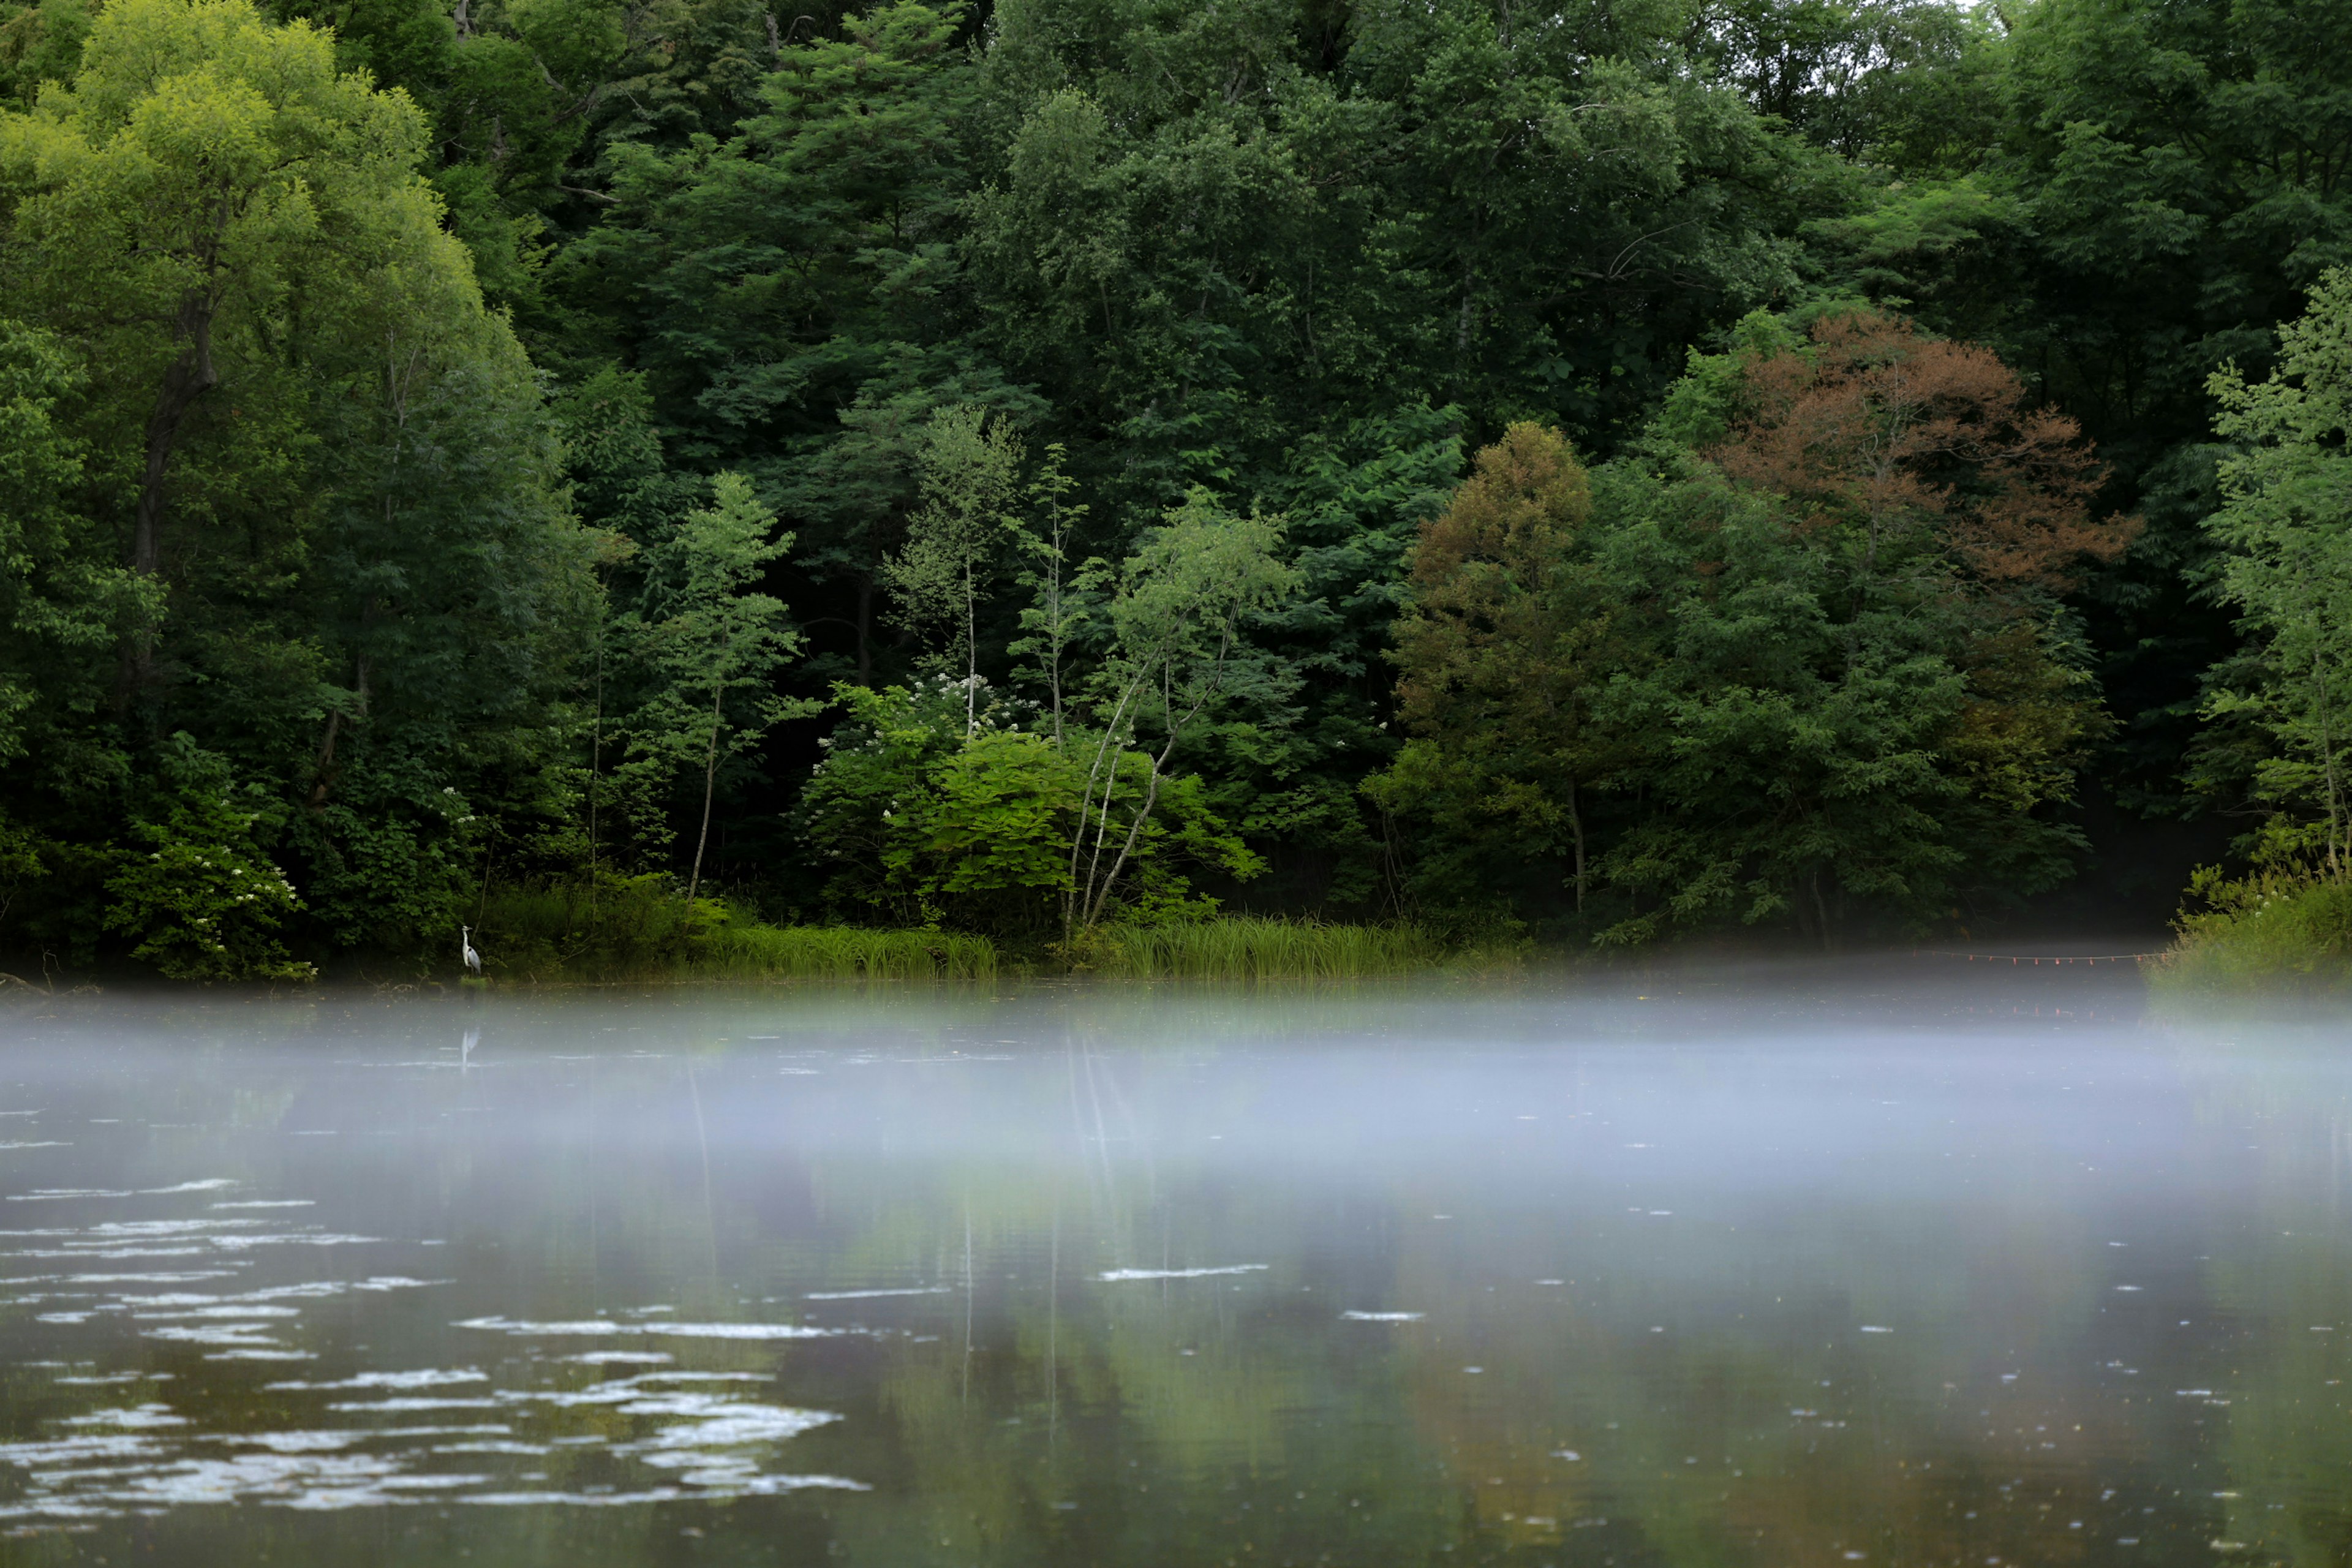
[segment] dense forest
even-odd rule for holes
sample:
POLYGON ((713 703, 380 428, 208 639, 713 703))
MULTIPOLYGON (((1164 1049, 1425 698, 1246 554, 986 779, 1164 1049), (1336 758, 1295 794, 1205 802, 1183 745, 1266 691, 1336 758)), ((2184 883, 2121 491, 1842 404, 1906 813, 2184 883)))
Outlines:
POLYGON ((803 11, 733 0, 0 0, 0 947, 53 967, 128 963, 197 980, 451 960, 457 932, 534 899, 584 932, 606 918, 919 928, 1077 956, 1095 933, 1244 910, 1615 948, 1733 931, 1832 945, 2048 923, 2229 922, 2279 906, 2352 931, 2352 0, 888 0, 803 11))

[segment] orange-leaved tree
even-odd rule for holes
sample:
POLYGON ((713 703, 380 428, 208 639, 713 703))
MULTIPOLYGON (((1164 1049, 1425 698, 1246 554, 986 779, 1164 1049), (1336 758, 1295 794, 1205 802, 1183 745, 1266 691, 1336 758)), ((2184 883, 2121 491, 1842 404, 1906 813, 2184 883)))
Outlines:
POLYGON ((1945 555, 1986 587, 2068 589, 2087 562, 2113 560, 2138 531, 2137 519, 2095 517, 2094 503, 2106 472, 2072 417, 2032 405, 2021 379, 1986 347, 1922 337, 1904 318, 1861 309, 1817 320, 1806 342, 1754 358, 1744 368, 1741 405, 1728 435, 1705 454, 1730 477, 1781 497, 1800 529, 1835 529, 1852 541, 1865 577, 1921 553, 1945 555))

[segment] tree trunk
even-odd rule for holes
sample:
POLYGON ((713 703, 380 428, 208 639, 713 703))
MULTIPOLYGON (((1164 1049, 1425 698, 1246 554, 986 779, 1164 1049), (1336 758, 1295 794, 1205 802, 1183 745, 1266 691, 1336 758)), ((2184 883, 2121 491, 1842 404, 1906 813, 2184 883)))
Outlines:
POLYGON ((1066 942, 1076 936, 1077 917, 1091 901, 1095 870, 1098 867, 1102 831, 1097 830, 1096 858, 1088 866, 1083 884, 1078 869, 1086 856, 1087 836, 1096 811, 1094 801, 1097 785, 1102 786, 1102 820, 1107 824, 1109 803, 1115 786, 1119 748, 1118 737, 1131 701, 1138 697, 1137 686, 1133 682, 1120 694, 1095 749, 1095 753, 1081 797, 1064 898, 1064 926, 1066 942), (1109 777, 1103 777, 1107 760, 1109 777))
POLYGON ((331 788, 334 773, 335 752, 341 718, 341 710, 331 710, 322 742, 314 770, 314 783, 307 802, 307 809, 314 815, 321 811, 331 788))
MULTIPOLYGON (((134 518, 131 566, 138 574, 152 578, 161 573, 160 529, 166 478, 181 428, 197 398, 218 384, 219 376, 212 358, 210 334, 215 304, 206 295, 192 294, 183 302, 174 330, 185 347, 166 371, 145 429, 145 458, 134 518)), ((131 690, 142 689, 152 681, 154 633, 148 627, 134 636, 126 658, 125 683, 131 690)))
POLYGON ((2327 793, 2329 825, 2326 858, 2329 873, 2340 879, 2344 870, 2339 847, 2343 835, 2344 812, 2329 718, 2329 700, 2321 653, 2315 648, 2314 664, 2325 777, 2327 793))
POLYGON ((1574 848, 1575 911, 1580 916, 1584 911, 1587 885, 1587 855, 1586 837, 1578 801, 1576 781, 1570 777, 1568 791, 1568 805, 1574 848))
POLYGON ((186 343, 180 355, 166 371, 145 431, 145 460, 135 520, 131 562, 134 571, 150 577, 160 572, 160 526, 165 478, 181 427, 197 398, 218 384, 219 376, 211 353, 212 302, 200 296, 192 296, 182 305, 175 333, 186 343))
POLYGON ((598 894, 597 878, 599 785, 601 779, 601 744, 602 693, 604 672, 604 629, 600 610, 597 640, 597 659, 592 726, 592 768, 588 789, 588 837, 591 905, 590 924, 593 931, 597 921, 598 894))
MULTIPOLYGON (((1091 906, 1085 912, 1085 929, 1090 931, 1100 921, 1108 899, 1156 805, 1157 793, 1161 780, 1160 765, 1167 754, 1164 751, 1160 757, 1153 759, 1144 801, 1139 808, 1109 872, 1094 889, 1091 906)), ((1172 751, 1172 740, 1168 749, 1172 751)))
POLYGON ((858 576, 856 628, 857 684, 870 688, 872 684, 873 669, 871 648, 872 606, 874 585, 874 574, 868 570, 858 576))
POLYGON ((714 794, 716 750, 721 722, 722 686, 714 696, 714 722, 706 758, 706 785, 700 826, 687 899, 689 908, 696 895, 707 842, 714 794))
MULTIPOLYGON (((340 773, 335 762, 342 716, 340 710, 331 710, 314 772, 314 781, 306 806, 314 815, 321 810, 340 773)), ((364 724, 367 719, 370 690, 368 662, 364 656, 355 660, 355 684, 356 710, 352 721, 354 726, 364 724)), ((373 600, 363 616, 363 626, 373 618, 373 600)))

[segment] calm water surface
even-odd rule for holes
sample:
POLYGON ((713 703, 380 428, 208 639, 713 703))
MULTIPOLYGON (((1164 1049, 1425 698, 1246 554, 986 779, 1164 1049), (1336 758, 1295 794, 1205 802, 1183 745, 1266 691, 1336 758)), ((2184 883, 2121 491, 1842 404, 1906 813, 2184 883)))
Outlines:
POLYGON ((1538 984, 1299 993, 1054 988, 1003 994, 786 991, 402 1001, 60 998, 0 1011, 0 1563, 1157 1564, 2141 1564, 2352 1562, 2351 1054, 2340 1022, 2155 1016, 2130 976, 1918 969, 1740 975, 1580 990, 1538 984))

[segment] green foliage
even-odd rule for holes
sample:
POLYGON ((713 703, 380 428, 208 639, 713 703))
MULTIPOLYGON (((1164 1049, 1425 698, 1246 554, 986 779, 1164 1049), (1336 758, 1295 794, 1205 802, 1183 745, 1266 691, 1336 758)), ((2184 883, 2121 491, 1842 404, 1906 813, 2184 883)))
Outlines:
MULTIPOLYGON (((2216 674, 2204 711, 2222 727, 2201 753, 2200 783, 2214 793, 2234 793, 2311 825, 2301 849, 2333 879, 2352 879, 2352 461, 2344 446, 2352 424, 2352 269, 2328 273, 2313 291, 2310 312, 2284 331, 2278 369, 2263 383, 2250 384, 2233 364, 2214 377, 2218 432, 2240 449, 2219 468, 2224 503, 2205 526, 2224 550, 2215 584, 2219 596, 2237 609, 2251 643, 2242 658, 2216 674)), ((2280 823, 2262 847, 2266 865, 2305 859, 2284 846, 2280 823)))
POLYGON ((1264 710, 1285 700, 1296 679, 1281 661, 1249 648, 1246 633, 1297 589, 1298 574, 1277 557, 1286 521, 1256 512, 1237 518, 1206 490, 1196 488, 1148 533, 1122 566, 1103 616, 1110 636, 1091 705, 1095 733, 1076 738, 1071 758, 1084 766, 1061 918, 1066 939, 1099 924, 1118 899, 1163 900, 1148 873, 1151 847, 1167 831, 1161 814, 1178 823, 1177 838, 1238 879, 1260 870, 1257 856, 1223 836, 1194 785, 1170 773, 1171 763, 1194 726, 1242 700, 1264 710))
POLYGON ((1822 317, 1805 338, 1769 320, 1745 322, 1734 353, 1696 360, 1645 445, 1587 475, 1558 433, 1519 425, 1478 456, 1473 477, 1423 531, 1397 635, 1400 715, 1415 737, 1367 788, 1411 837, 1413 889, 1429 908, 1497 914, 1543 899, 1545 877, 1565 880, 1580 929, 1603 943, 1632 943, 1719 921, 1788 923, 1825 944, 1881 921, 1915 928, 2046 888, 2065 876, 2079 837, 2049 809, 2067 801, 2081 745, 2099 730, 2051 599, 2073 561, 2120 550, 2129 528, 2090 521, 2084 500, 2087 458, 2064 426, 2017 409, 2014 380, 1979 351, 1916 340, 1903 325, 1868 313, 1822 317))
POLYGON ((1626 738, 1595 721, 1594 703, 1608 679, 1642 662, 1621 630, 1621 603, 1582 534, 1593 519, 1588 475, 1559 433, 1521 422, 1477 457, 1473 476, 1424 531, 1412 558, 1411 593, 1396 627, 1400 719, 1415 736, 1367 789, 1386 811, 1426 817, 1432 842, 1420 871, 1421 887, 1455 904, 1507 902, 1518 889, 1490 879, 1497 863, 1538 862, 1569 853, 1575 910, 1585 909, 1592 860, 1580 785, 1587 789, 1629 761, 1626 738))
POLYGON ((790 552, 793 535, 773 536, 775 514, 759 501, 749 480, 732 472, 717 477, 711 506, 688 513, 671 535, 646 551, 646 609, 625 624, 622 636, 651 678, 650 692, 625 726, 632 765, 659 784, 697 764, 701 770, 701 812, 687 897, 691 903, 699 882, 720 762, 745 754, 777 723, 803 709, 772 692, 777 670, 801 646, 781 601, 753 589, 768 564, 790 552))
POLYGON ((0 105, 27 108, 44 83, 71 79, 89 30, 93 7, 87 0, 38 0, 37 4, 12 5, 0 10, 0 105))
POLYGON ((804 796, 803 830, 827 878, 826 895, 834 907, 902 923, 937 924, 1039 939, 1059 927, 1084 823, 1137 827, 1113 893, 1121 907, 1141 911, 1200 910, 1187 877, 1188 867, 1246 876, 1255 859, 1210 806, 1196 777, 1155 775, 1147 756, 1133 752, 1102 754, 1107 779, 1088 780, 1091 734, 1074 730, 1066 747, 1038 729, 1033 706, 982 700, 967 723, 965 683, 942 678, 878 691, 844 686, 836 693, 847 712, 804 796), (1096 815, 1080 816, 1081 795, 1092 788, 1096 815))
POLYGON ((835 692, 847 714, 805 795, 803 831, 829 874, 826 893, 836 909, 866 910, 895 922, 919 924, 946 921, 969 929, 1035 932, 1047 927, 1066 880, 1070 814, 1075 810, 1077 779, 1051 737, 1022 727, 1024 707, 991 700, 961 681, 941 678, 879 691, 844 686, 835 692))
POLYGON ((1066 678, 1076 644, 1091 629, 1104 578, 1104 564, 1097 560, 1082 564, 1072 558, 1077 531, 1089 509, 1069 499, 1076 485, 1064 469, 1065 449, 1058 443, 1048 447, 1026 496, 1040 518, 1034 529, 1015 517, 1008 525, 1019 561, 1017 582, 1031 592, 1032 601, 1018 616, 1023 635, 1007 645, 1007 657, 1032 659, 1034 683, 1045 692, 1045 705, 1056 743, 1065 740, 1066 678))
POLYGON ((87 721, 107 698, 113 675, 110 655, 125 630, 151 622, 160 606, 160 595, 111 561, 111 542, 73 503, 73 489, 85 475, 86 447, 59 426, 58 405, 76 390, 78 372, 67 349, 47 333, 0 318, 0 764, 32 759, 56 783, 82 788, 119 780, 121 757, 87 736, 87 721))
POLYGON ((130 826, 136 846, 118 851, 119 869, 107 881, 106 927, 139 937, 131 956, 152 963, 166 977, 189 981, 309 980, 316 970, 289 954, 276 935, 286 915, 302 907, 291 884, 256 842, 255 828, 266 816, 256 801, 240 802, 223 761, 201 751, 185 733, 175 736, 169 755, 173 793, 130 826))
MULTIPOLYGON (((473 928, 470 941, 481 955, 485 974, 496 981, 540 983, 621 981, 670 977, 725 914, 714 900, 682 901, 669 878, 656 873, 631 877, 604 872, 594 876, 505 884, 483 890, 477 906, 467 911, 473 928)), ((457 951, 455 942, 426 956, 431 968, 454 967, 457 951)))
MULTIPOLYGON (((5 687, 27 669, 39 689, 15 756, 0 752, 11 789, 66 862, 82 860, 171 763, 161 737, 184 731, 268 800, 276 853, 310 894, 285 926, 289 942, 415 950, 436 942, 488 831, 526 855, 566 812, 564 701, 594 596, 591 542, 570 516, 535 374, 505 321, 485 310, 464 249, 439 226, 439 203, 416 171, 425 137, 413 104, 337 70, 331 38, 221 0, 128 0, 99 16, 74 78, 25 115, 0 111, 0 271, 23 325, 7 328, 0 461, 12 478, 5 687)), ((88 877, 56 877, 11 911, 26 932, 79 944, 113 904, 88 877)))
POLYGON ((1301 429, 1336 436, 1349 417, 1382 416, 1421 401, 1457 404, 1493 424, 1535 412, 1594 434, 1624 426, 1675 373, 1697 320, 1731 301, 1758 304, 1790 279, 1787 226, 1808 204, 1809 148, 1760 121, 1734 89, 1682 68, 1682 8, 1575 5, 1522 26, 1482 3, 1358 10, 1338 35, 1312 41, 1312 14, 1265 2, 1200 15, 1129 4, 1094 9, 1061 0, 999 5, 984 80, 1003 139, 1000 164, 971 207, 971 267, 992 320, 984 340, 1007 365, 1048 389, 1076 427, 1118 433, 1117 499, 1139 509, 1165 507, 1192 485, 1272 473, 1301 429))
POLYGON ((2178 992, 2250 995, 2276 994, 2281 983, 2338 990, 2352 981, 2352 883, 2274 868, 2231 879, 2210 866, 2200 869, 2189 891, 2194 906, 2177 921, 2179 937, 2156 975, 2160 985, 2178 992))
POLYGON ((681 901, 666 877, 607 877, 499 889, 488 898, 475 940, 491 976, 532 984, 599 984, 699 980, 752 983, 801 980, 849 981, 993 979, 999 964, 996 951, 985 936, 928 931, 886 931, 840 926, 779 926, 760 921, 722 900, 681 901))
POLYGON ((968 729, 973 715, 979 681, 979 614, 1018 521, 1013 510, 1024 451, 1003 418, 990 425, 985 408, 969 405, 936 411, 919 437, 920 500, 908 522, 903 549, 882 563, 881 578, 899 602, 904 618, 916 628, 947 629, 964 655, 968 729))
POLYGON ((339 798, 300 819, 292 837, 308 850, 311 868, 308 906, 333 946, 410 957, 438 948, 469 911, 479 882, 483 822, 465 809, 451 785, 436 795, 404 796, 395 792, 399 781, 384 780, 370 798, 339 798))
POLYGON ((1977 155, 1998 129, 1999 109, 1990 47, 2007 25, 1978 10, 1922 0, 1715 0, 1702 13, 1707 24, 1697 50, 1740 87, 1754 106, 1847 156, 1908 170, 1977 155))
POLYGON ((1416 924, 1349 925, 1276 918, 1227 916, 1201 921, 1148 924, 1116 923, 1096 929, 1078 951, 1083 965, 1105 974, 1129 978, 1230 981, 1362 978, 1418 973, 1439 966, 1451 955, 1445 943, 1416 924))
MULTIPOLYGON (((690 948, 726 923, 710 897, 1041 942, 1210 908, 1246 879, 1260 907, 1643 940, 1731 922, 1845 935, 1979 919, 2056 883, 2083 847, 2070 809, 2086 767, 2129 807, 2184 810, 2177 763, 2195 721, 2197 798, 2268 812, 2263 873, 2340 867, 2352 847, 2339 771, 2336 333, 2347 252, 2344 0, 2041 0, 2007 16, 1940 0, 1575 0, 1538 14, 1468 0, 1402 7, 1054 0, 825 6, 793 18, 720 0, 0 0, 0 784, 8 804, 4 939, 179 964, 107 892, 131 822, 181 879, 230 833, 174 782, 176 733, 229 770, 256 847, 303 891, 229 968, 354 952, 425 963, 487 895, 677 905, 598 958, 541 935, 499 937, 505 958, 564 973, 690 948)), ((140 903, 184 938, 210 909, 140 903)))
POLYGON ((2352 23, 2347 0, 2041 0, 2000 10, 2005 37, 1988 37, 1958 64, 1971 107, 1951 117, 1949 140, 1900 169, 1906 186, 1819 232, 1825 288, 1907 308, 1940 331, 1987 342, 2032 377, 2036 392, 2076 417, 2116 470, 2113 501, 2147 521, 2132 551, 2086 580, 2079 599, 2104 687, 2122 722, 2099 767, 2109 791, 2131 810, 2179 816, 2199 809, 2178 771, 2197 728, 2204 671, 2233 654, 2229 615, 2200 591, 2211 568, 2212 540, 2199 521, 2213 506, 2207 378, 2228 361, 2258 376, 2270 369, 2276 331, 2325 269, 2352 261, 2352 188, 2336 174, 2352 150, 2352 102, 2342 41, 2352 23))
POLYGON ((1610 942, 1643 941, 1668 929, 1732 916, 1747 923, 1785 915, 1824 942, 1850 923, 1845 899, 1881 902, 1916 921, 1945 912, 1971 858, 1951 830, 1968 793, 1938 744, 1958 724, 1968 693, 1952 628, 1922 624, 1924 605, 1907 594, 1844 619, 1835 613, 1847 584, 1832 554, 1790 530, 1766 504, 1717 489, 1710 475, 1694 473, 1676 486, 1624 475, 1609 508, 1633 525, 1635 581, 1663 596, 1658 654, 1610 693, 1613 729, 1658 738, 1636 772, 1650 807, 1608 851, 1604 872, 1612 882, 1657 900, 1656 914, 1636 910, 1601 934, 1610 942))

